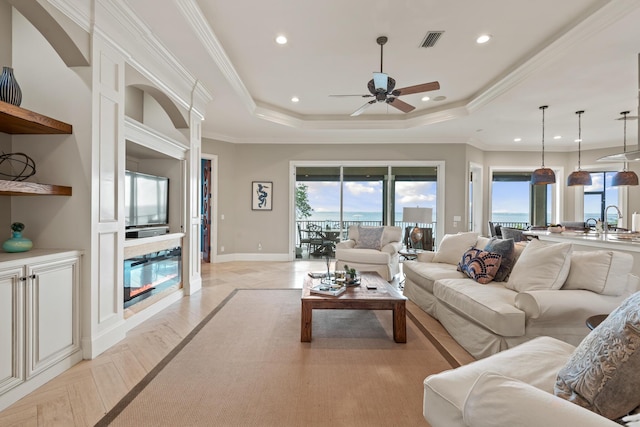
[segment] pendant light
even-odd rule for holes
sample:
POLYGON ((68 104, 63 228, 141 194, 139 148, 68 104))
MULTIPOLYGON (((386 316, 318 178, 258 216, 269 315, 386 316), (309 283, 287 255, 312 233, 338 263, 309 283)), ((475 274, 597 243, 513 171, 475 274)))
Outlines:
POLYGON ((535 170, 531 177, 531 183, 534 185, 546 185, 555 183, 555 175, 552 169, 544 167, 544 124, 545 110, 549 106, 542 106, 538 108, 542 111, 542 163, 541 168, 535 170))
POLYGON ((578 116, 578 169, 570 174, 568 177, 567 184, 569 186, 577 186, 592 185, 592 180, 591 175, 589 172, 581 170, 581 140, 582 142, 581 133, 581 116, 584 112, 583 110, 575 112, 578 116))
MULTIPOLYGON (((612 179, 611 186, 634 186, 638 185, 638 177, 636 173, 632 171, 628 171, 627 168, 628 163, 625 160, 623 170, 615 174, 612 179)), ((626 130, 627 114, 629 114, 629 110, 619 113, 623 115, 624 129, 623 149, 623 153, 626 153, 626 130)))

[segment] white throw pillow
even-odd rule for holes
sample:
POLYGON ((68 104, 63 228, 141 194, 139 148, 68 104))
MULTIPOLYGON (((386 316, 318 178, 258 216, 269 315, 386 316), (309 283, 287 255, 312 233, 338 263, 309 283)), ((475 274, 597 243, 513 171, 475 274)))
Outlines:
POLYGON ((553 290, 560 289, 563 285, 569 273, 571 262, 571 256, 572 246, 568 243, 545 244, 537 239, 533 239, 526 246, 513 268, 505 287, 519 292, 535 290, 553 290))
POLYGON ((598 250, 596 251, 574 251, 571 256, 571 262, 569 274, 565 283, 562 289, 580 289, 587 290, 601 294, 620 296, 625 290, 627 279, 627 275, 631 270, 633 263, 633 255, 615 251, 598 250))
POLYGON ((466 233, 450 234, 446 234, 443 238, 433 259, 433 262, 457 265, 465 252, 476 244, 478 237, 478 233, 474 232, 464 232, 466 233))

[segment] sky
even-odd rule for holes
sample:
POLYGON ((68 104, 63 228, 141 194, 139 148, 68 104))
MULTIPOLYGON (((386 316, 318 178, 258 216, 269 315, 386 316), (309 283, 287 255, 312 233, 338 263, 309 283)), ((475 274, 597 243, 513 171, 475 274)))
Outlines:
MULTIPOLYGON (((344 212, 382 212, 382 181, 363 181, 361 182, 344 182, 344 212)), ((396 211, 401 212, 403 207, 431 207, 435 209, 436 193, 436 182, 396 182, 396 211)), ((340 196, 340 182, 304 182, 308 187, 309 203, 315 212, 339 212, 340 196)))

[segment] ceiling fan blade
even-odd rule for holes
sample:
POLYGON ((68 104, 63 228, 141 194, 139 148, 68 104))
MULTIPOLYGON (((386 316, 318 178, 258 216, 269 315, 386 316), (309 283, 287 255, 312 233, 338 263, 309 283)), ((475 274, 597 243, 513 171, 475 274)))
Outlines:
POLYGON ((386 102, 392 106, 396 108, 405 113, 407 113, 415 109, 415 107, 399 99, 395 98, 388 98, 386 102))
POLYGON ((374 95, 370 94, 335 94, 331 95, 328 96, 332 97, 362 97, 364 98, 371 97, 374 95))
POLYGON ((362 106, 357 110, 350 115, 353 117, 360 115, 363 111, 364 111, 371 105, 376 103, 378 101, 374 100, 371 100, 362 106))
POLYGON ((405 95, 423 92, 436 90, 440 89, 439 82, 435 81, 434 82, 426 83, 407 87, 398 89, 393 91, 393 95, 396 96, 405 95))

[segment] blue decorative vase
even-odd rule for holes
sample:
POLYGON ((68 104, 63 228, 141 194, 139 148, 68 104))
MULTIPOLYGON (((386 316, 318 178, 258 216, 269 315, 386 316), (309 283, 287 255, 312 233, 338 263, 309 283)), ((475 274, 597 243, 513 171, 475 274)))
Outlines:
POLYGON ((13 68, 4 66, 0 79, 0 101, 1 101, 17 106, 21 105, 22 97, 22 93, 20 88, 15 78, 13 72, 13 68))
POLYGON ((14 231, 12 233, 12 237, 4 242, 2 246, 3 250, 10 253, 23 252, 29 251, 34 246, 31 240, 22 236, 22 232, 14 231))

